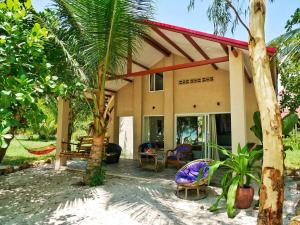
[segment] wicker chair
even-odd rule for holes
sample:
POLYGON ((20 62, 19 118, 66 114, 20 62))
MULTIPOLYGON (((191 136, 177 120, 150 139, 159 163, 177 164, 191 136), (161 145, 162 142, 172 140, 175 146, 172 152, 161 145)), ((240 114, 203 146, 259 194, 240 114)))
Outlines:
POLYGON ((108 164, 118 163, 122 150, 121 146, 120 146, 117 144, 111 143, 107 143, 105 147, 105 157, 104 162, 108 164))
POLYGON ((176 173, 175 177, 175 181, 177 185, 176 195, 179 196, 179 191, 181 190, 185 190, 185 199, 187 199, 187 196, 188 190, 195 189, 197 190, 197 197, 201 196, 200 195, 200 187, 208 185, 207 184, 207 177, 209 168, 208 164, 212 161, 208 159, 199 159, 197 160, 192 161, 184 166, 176 173), (200 168, 204 168, 202 177, 198 182, 197 180, 199 172, 202 169, 200 168))
POLYGON ((170 164, 175 165, 177 169, 181 168, 183 165, 192 160, 192 145, 188 144, 179 144, 175 149, 166 151, 165 156, 165 165, 167 168, 169 163, 170 164))

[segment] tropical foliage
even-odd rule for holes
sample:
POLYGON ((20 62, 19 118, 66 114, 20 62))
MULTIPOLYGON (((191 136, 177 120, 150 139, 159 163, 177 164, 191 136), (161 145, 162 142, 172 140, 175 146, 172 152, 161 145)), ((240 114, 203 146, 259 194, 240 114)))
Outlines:
MULTIPOLYGON (((282 118, 282 135, 285 137, 289 136, 291 132, 295 129, 295 126, 298 122, 298 115, 295 113, 291 113, 282 118)), ((254 125, 250 128, 251 130, 260 141, 263 145, 263 136, 261 124, 260 113, 259 111, 258 111, 253 114, 253 119, 254 125)), ((287 150, 292 148, 288 145, 284 145, 284 150, 287 150)), ((262 149, 262 145, 261 145, 257 145, 256 148, 258 149, 262 149)))
MULTIPOLYGON (((60 84, 57 77, 50 74, 49 69, 51 66, 47 61, 44 49, 45 42, 48 37, 48 31, 33 19, 33 11, 30 0, 20 2, 17 0, 8 0, 0 3, 0 63, 0 91, 0 110, 1 126, 11 134, 12 139, 14 134, 17 129, 27 127, 32 120, 42 120, 44 117, 42 112, 37 105, 38 99, 54 93, 62 93, 64 90, 64 85, 60 84)), ((0 148, 0 162, 5 154, 6 148, 0 148)), ((8 147, 11 139, 7 139, 6 142, 6 147, 8 147)))
POLYGON ((236 193, 238 186, 241 187, 249 186, 252 179, 260 183, 259 177, 254 174, 260 174, 260 167, 255 167, 255 162, 262 157, 262 150, 249 150, 250 145, 247 145, 242 148, 238 145, 236 154, 231 152, 224 148, 219 146, 215 146, 221 153, 227 156, 226 160, 222 161, 214 161, 210 166, 208 174, 208 183, 210 183, 213 175, 220 166, 227 169, 222 178, 221 183, 222 187, 222 191, 221 195, 217 198, 216 202, 208 209, 211 211, 215 211, 219 209, 218 205, 220 201, 224 198, 226 201, 226 207, 228 216, 231 218, 235 216, 234 206, 236 198, 236 193))
POLYGON ((300 66, 299 62, 300 58, 300 8, 297 8, 294 13, 291 17, 291 19, 287 21, 286 27, 286 33, 280 36, 270 43, 275 46, 279 49, 278 59, 279 63, 279 71, 280 75, 281 83, 284 89, 281 93, 281 108, 283 109, 287 108, 291 111, 295 111, 300 105, 300 94, 299 90, 300 84, 300 66))

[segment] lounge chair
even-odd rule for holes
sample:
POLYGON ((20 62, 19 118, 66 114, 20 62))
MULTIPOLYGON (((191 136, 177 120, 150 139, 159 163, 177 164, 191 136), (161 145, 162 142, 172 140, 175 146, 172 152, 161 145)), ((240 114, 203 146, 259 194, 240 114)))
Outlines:
POLYGON ((169 163, 170 164, 175 165, 177 169, 178 169, 188 162, 192 160, 192 145, 188 144, 179 144, 175 149, 166 151, 165 160, 165 165, 167 168, 169 163))
POLYGON ((206 159, 200 159, 192 161, 184 166, 176 173, 175 177, 175 181, 177 185, 176 195, 179 196, 179 191, 183 189, 185 190, 185 199, 187 199, 187 196, 188 190, 195 189, 197 190, 197 197, 199 197, 200 193, 200 187, 203 186, 207 185, 207 178, 209 167, 208 163, 209 164, 210 160, 206 159), (198 176, 200 170, 203 171, 202 178, 197 181, 198 176))

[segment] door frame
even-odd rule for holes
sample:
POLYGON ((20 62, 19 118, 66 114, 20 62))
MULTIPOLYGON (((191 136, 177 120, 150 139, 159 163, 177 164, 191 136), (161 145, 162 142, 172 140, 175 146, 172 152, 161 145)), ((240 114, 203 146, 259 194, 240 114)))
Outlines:
MULTIPOLYGON (((134 133, 135 128, 134 125, 134 117, 135 116, 131 115, 126 116, 128 115, 123 116, 124 115, 116 117, 118 118, 118 143, 120 146, 120 122, 121 118, 128 118, 128 117, 132 118, 132 151, 131 155, 132 153, 132 158, 129 159, 134 159, 135 157, 134 145, 135 141, 134 138, 135 140, 134 133)), ((122 158, 122 153, 121 156, 122 158)))
POLYGON ((177 142, 176 144, 177 126, 177 118, 180 117, 204 116, 205 120, 206 141, 204 152, 205 158, 211 158, 211 149, 208 145, 208 141, 210 140, 210 132, 209 128, 210 122, 210 115, 225 114, 231 114, 231 112, 213 112, 205 113, 207 112, 203 112, 199 113, 180 113, 174 114, 174 137, 174 145, 176 148, 177 142))

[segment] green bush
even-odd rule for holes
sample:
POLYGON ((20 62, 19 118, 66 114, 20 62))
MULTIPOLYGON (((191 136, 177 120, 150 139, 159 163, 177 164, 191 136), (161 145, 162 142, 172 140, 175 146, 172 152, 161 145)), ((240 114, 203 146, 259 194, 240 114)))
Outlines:
POLYGON ((103 165, 100 166, 95 168, 94 168, 92 172, 91 173, 90 181, 89 185, 92 187, 102 185, 104 184, 105 178, 106 170, 105 170, 103 165))

